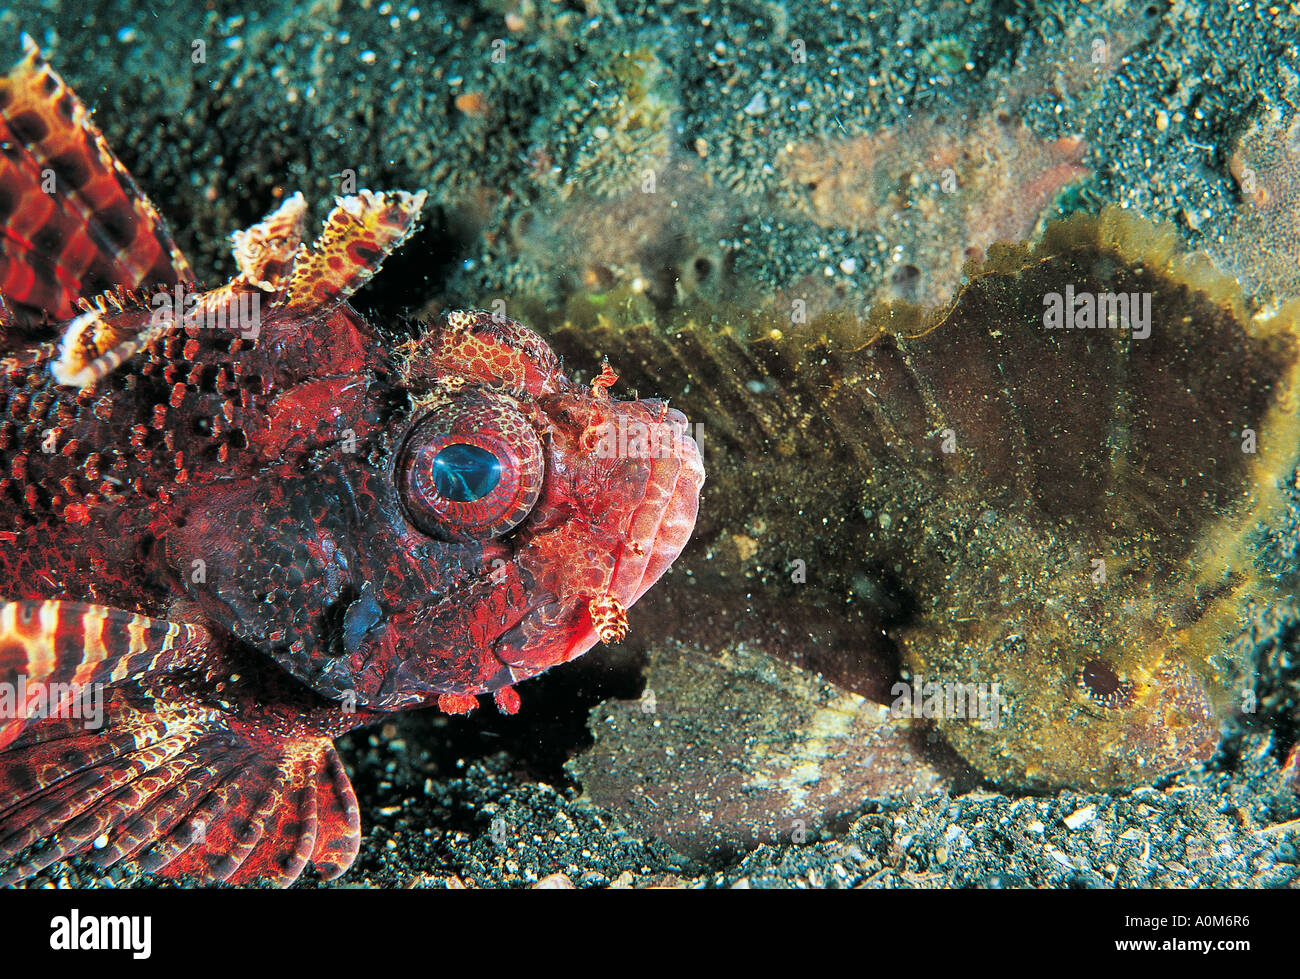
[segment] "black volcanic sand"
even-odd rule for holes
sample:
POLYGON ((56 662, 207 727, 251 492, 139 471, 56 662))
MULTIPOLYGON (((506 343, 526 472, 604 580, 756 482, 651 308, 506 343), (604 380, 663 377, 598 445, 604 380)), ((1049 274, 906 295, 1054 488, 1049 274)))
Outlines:
MULTIPOLYGON (((651 152, 696 153, 709 181, 734 190, 747 207, 729 206, 735 279, 773 290, 829 267, 850 248, 874 269, 889 246, 769 209, 788 189, 767 162, 785 142, 865 134, 946 100, 978 99, 1046 39, 1065 33, 1084 5, 926 2, 882 10, 875 4, 740 5, 675 22, 669 4, 591 3, 534 17, 512 33, 507 4, 208 4, 165 9, 108 0, 65 4, 24 1, 0 13, 4 37, 26 29, 96 114, 110 142, 158 206, 202 276, 214 282, 232 270, 226 235, 258 219, 282 194, 301 189, 322 217, 348 168, 361 186, 431 190, 427 227, 359 298, 358 306, 381 318, 437 304, 484 305, 501 293, 561 297, 579 285, 549 275, 543 260, 516 249, 521 213, 555 189, 547 165, 573 168, 594 194, 619 164, 592 142, 602 109, 585 84, 627 49, 648 47, 666 59, 661 85, 672 120, 666 146, 654 126, 621 134, 651 152), (826 69, 819 81, 792 82, 755 53, 798 36, 826 69), (456 96, 480 92, 489 107, 486 121, 456 106, 456 96), (507 42, 504 62, 490 60, 495 39, 507 42), (203 65, 191 61, 196 38, 206 42, 203 65)), ((341 742, 360 799, 365 839, 355 867, 333 886, 528 886, 542 880, 578 886, 1063 886, 1298 886, 1300 801, 1279 775, 1277 762, 1295 738, 1297 628, 1289 627, 1262 664, 1273 707, 1228 733, 1219 756, 1206 768, 1125 793, 1015 797, 983 790, 867 809, 827 837, 767 846, 707 867, 625 834, 612 816, 585 802, 563 763, 588 743, 587 712, 606 699, 639 696, 641 654, 606 650, 522 686, 523 713, 502 718, 489 707, 466 719, 415 712, 341 742)), ((1189 248, 1205 245, 1226 226, 1238 198, 1224 161, 1254 105, 1276 96, 1285 72, 1300 70, 1295 13, 1268 14, 1266 4, 1149 4, 1154 24, 1111 78, 1087 99, 1029 99, 1019 114, 1042 139, 1082 133, 1093 175, 1072 193, 1080 205, 1120 201, 1175 223, 1189 248), (1183 121, 1158 126, 1160 111, 1183 121)), ((29 882, 29 886, 127 886, 163 883, 119 868, 103 875, 73 860, 29 882)), ((632 614, 632 630, 655 615, 654 592, 632 614)), ((318 886, 311 870, 297 886, 318 886)), ((1279 531, 1294 542, 1300 526, 1279 531)))

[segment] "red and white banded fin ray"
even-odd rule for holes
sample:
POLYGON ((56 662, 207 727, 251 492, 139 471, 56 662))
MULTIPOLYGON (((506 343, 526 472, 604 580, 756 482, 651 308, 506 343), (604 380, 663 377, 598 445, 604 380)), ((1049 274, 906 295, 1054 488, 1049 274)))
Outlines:
POLYGON ((142 869, 170 877, 188 876, 237 884, 266 880, 282 887, 296 880, 311 861, 326 880, 339 876, 352 864, 360 846, 360 817, 355 795, 331 740, 323 737, 302 737, 281 742, 276 752, 260 752, 228 777, 189 815, 137 855, 142 869))
POLYGON ((0 81, 0 288, 13 324, 26 327, 73 317, 77 300, 120 287, 132 290, 144 285, 192 284, 194 275, 151 201, 142 193, 91 120, 90 113, 43 57, 31 38, 23 34, 24 57, 0 81))
POLYGON ((21 880, 66 857, 93 850, 105 866, 133 857, 159 873, 242 882, 265 878, 287 885, 313 860, 326 877, 338 876, 352 863, 360 844, 360 819, 355 797, 330 737, 307 725, 286 728, 241 719, 240 709, 213 692, 207 671, 221 660, 208 629, 87 603, 33 600, 0 603, 0 683, 15 691, 20 678, 28 693, 0 725, 0 862, 15 861, 0 876, 0 884, 21 880), (82 691, 96 686, 105 691, 99 728, 87 716, 64 709, 82 691), (57 704, 45 701, 30 719, 27 709, 54 690, 62 690, 57 704))
POLYGON ((0 603, 0 682, 16 693, 20 685, 26 689, 25 704, 16 706, 11 716, 0 716, 0 749, 13 742, 28 722, 29 707, 55 690, 62 690, 61 702, 47 707, 66 706, 65 702, 93 684, 106 684, 176 666, 197 658, 211 644, 211 634, 201 625, 166 621, 115 608, 77 602, 31 600, 0 603))
MULTIPOLYGON (((28 876, 57 861, 89 848, 112 820, 100 817, 124 811, 122 803, 125 796, 128 810, 144 793, 146 776, 194 750, 200 731, 197 723, 163 727, 162 735, 146 724, 126 742, 129 748, 120 748, 98 764, 81 760, 83 752, 100 740, 99 734, 83 730, 79 736, 41 746, 57 748, 57 754, 41 751, 43 765, 37 790, 20 796, 18 803, 0 813, 0 861, 11 859, 39 843, 37 850, 7 870, 0 883, 8 883, 28 876), (75 774, 63 774, 71 763, 81 769, 75 774)), ((6 783, 25 771, 29 778, 36 767, 27 752, 19 751, 3 773, 6 783)), ((19 787, 5 786, 10 797, 19 787)), ((186 770, 195 768, 191 759, 186 770)))
POLYGON ((162 673, 110 687, 102 730, 88 730, 80 719, 50 719, 31 726, 0 757, 0 866, 0 886, 20 881, 67 857, 84 854, 104 868, 133 858, 143 870, 171 877, 192 876, 205 881, 292 883, 312 860, 328 880, 348 869, 359 850, 361 816, 342 762, 329 737, 299 729, 284 731, 249 722, 235 708, 213 700, 205 681, 162 673))

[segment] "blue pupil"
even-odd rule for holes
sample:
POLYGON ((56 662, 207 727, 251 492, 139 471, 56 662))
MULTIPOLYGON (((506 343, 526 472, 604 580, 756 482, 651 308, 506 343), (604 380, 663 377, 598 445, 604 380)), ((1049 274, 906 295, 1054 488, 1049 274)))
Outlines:
POLYGON ((479 500, 491 493, 501 480, 501 463, 492 452, 473 445, 458 443, 449 445, 438 452, 433 461, 433 477, 435 488, 440 496, 454 502, 467 503, 479 500))

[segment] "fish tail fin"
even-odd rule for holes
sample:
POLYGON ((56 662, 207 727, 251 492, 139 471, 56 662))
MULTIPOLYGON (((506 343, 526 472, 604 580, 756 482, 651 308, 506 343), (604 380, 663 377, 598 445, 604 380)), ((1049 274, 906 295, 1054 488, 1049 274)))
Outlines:
POLYGON ((24 56, 0 82, 0 293, 5 300, 11 323, 29 328, 50 320, 67 320, 77 313, 78 301, 113 290, 193 282, 192 272, 155 209, 108 146, 83 104, 41 55, 33 40, 23 35, 24 56))

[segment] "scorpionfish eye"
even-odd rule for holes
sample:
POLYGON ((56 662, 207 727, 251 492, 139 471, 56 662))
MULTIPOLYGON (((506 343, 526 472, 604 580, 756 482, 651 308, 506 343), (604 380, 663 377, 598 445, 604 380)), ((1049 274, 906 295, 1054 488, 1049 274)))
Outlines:
POLYGON ((505 400, 471 392, 429 411, 413 425, 399 453, 395 475, 401 500, 412 523, 427 535, 451 542, 485 541, 508 533, 525 519, 537 501, 544 473, 543 448, 529 419, 505 400))

